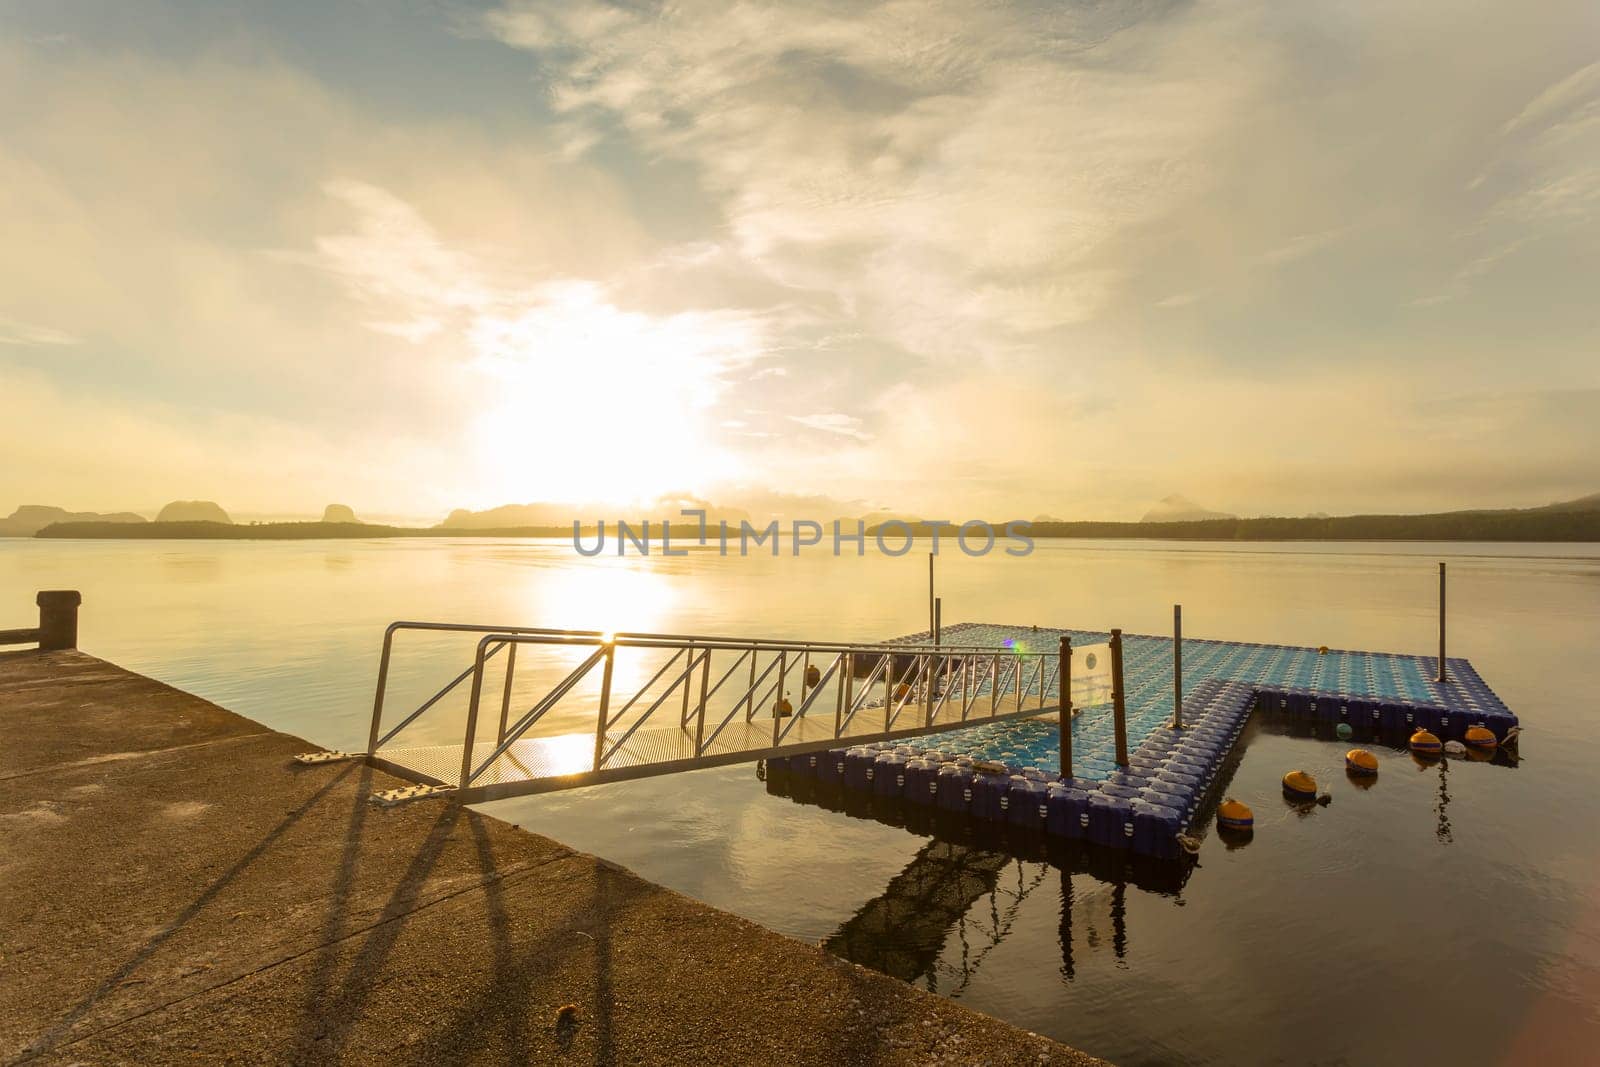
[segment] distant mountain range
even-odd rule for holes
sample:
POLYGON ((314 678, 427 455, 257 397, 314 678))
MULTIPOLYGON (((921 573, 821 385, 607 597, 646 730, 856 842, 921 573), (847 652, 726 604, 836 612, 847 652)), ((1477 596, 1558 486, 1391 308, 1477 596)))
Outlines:
MULTIPOLYGON (((1577 499, 1526 509, 1484 509, 1415 515, 1373 515, 1239 518, 1201 508, 1181 496, 1170 496, 1138 522, 1035 520, 1030 529, 1034 538, 1107 538, 1268 541, 1413 540, 1535 542, 1600 542, 1600 492, 1577 499)), ((0 522, 0 536, 63 538, 293 539, 468 536, 571 536, 573 509, 543 504, 514 505, 477 512, 459 510, 435 527, 408 527, 360 523, 347 505, 329 505, 321 522, 233 523, 221 508, 208 502, 177 502, 160 513, 221 516, 150 522, 135 514, 71 513, 64 509, 28 504, 0 522)), ((735 523, 746 513, 706 506, 713 524, 720 517, 735 523)), ((863 517, 871 531, 892 516, 878 510, 863 517)), ((932 530, 924 521, 906 520, 914 532, 927 536, 932 530)), ((659 530, 659 519, 652 521, 652 534, 659 530)), ((592 521, 583 522, 586 533, 593 530, 592 521)), ((671 512, 675 529, 681 517, 671 512)))
POLYGON ((147 522, 142 516, 132 513, 116 513, 104 514, 88 512, 71 512, 59 507, 36 505, 24 505, 19 507, 8 517, 0 518, 0 537, 31 537, 50 525, 60 523, 100 523, 135 524, 147 522))
POLYGON ((1037 538, 1067 537, 1088 538, 1146 538, 1188 540, 1297 541, 1328 541, 1383 540, 1406 541, 1600 542, 1600 493, 1578 499, 1525 509, 1484 509, 1413 515, 1374 515, 1243 518, 1229 517, 1175 521, 1035 523, 1031 535, 1037 538))
MULTIPOLYGON (((178 524, 234 526, 234 521, 224 509, 213 501, 174 501, 162 507, 153 523, 137 513, 125 512, 113 513, 71 512, 59 507, 39 505, 21 505, 10 516, 0 519, 0 537, 33 537, 52 525, 69 525, 75 528, 87 526, 134 527, 151 527, 153 531, 138 534, 97 532, 91 536, 172 536, 172 527, 178 524)), ((347 505, 327 506, 322 521, 326 523, 358 523, 354 513, 347 505)))
POLYGON ((1144 523, 1199 521, 1236 518, 1232 514, 1205 509, 1182 495, 1174 494, 1164 498, 1139 520, 1144 523))

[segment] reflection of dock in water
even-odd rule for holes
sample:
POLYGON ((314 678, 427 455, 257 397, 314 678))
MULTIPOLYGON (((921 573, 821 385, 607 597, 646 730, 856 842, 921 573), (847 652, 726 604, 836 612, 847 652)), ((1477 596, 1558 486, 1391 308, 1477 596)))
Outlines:
POLYGON ((815 803, 851 817, 877 820, 930 837, 903 870, 822 943, 833 954, 948 996, 960 996, 989 955, 1015 931, 1024 903, 1044 885, 1058 886, 1061 978, 1073 981, 1080 958, 1109 949, 1120 962, 1129 956, 1130 937, 1127 918, 1129 888, 1164 896, 1179 895, 1193 867, 1149 860, 1132 854, 1023 833, 971 820, 945 818, 931 808, 876 803, 838 790, 818 790, 808 782, 791 791, 791 782, 767 779, 767 790, 800 803, 815 803))
POLYGON ((888 884, 883 893, 869 901, 823 944, 835 954, 910 982, 926 977, 929 989, 958 994, 984 957, 1008 935, 1023 899, 1046 878, 1047 871, 1037 864, 1027 864, 1009 855, 932 839, 888 884), (959 963, 941 966, 941 960, 953 935, 960 946, 959 963), (956 988, 939 990, 942 971, 957 978, 956 988))

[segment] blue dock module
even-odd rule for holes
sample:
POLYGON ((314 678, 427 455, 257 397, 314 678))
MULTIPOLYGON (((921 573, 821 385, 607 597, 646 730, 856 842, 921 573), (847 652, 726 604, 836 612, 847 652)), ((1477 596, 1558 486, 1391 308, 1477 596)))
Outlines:
MULTIPOLYGON (((1254 711, 1328 732, 1347 723, 1354 735, 1402 744, 1412 731, 1423 726, 1448 741, 1464 738, 1470 726, 1484 726, 1501 742, 1519 722, 1465 659, 1449 659, 1447 681, 1437 682, 1437 657, 1188 639, 1183 642, 1183 729, 1171 729, 1173 642, 1165 637, 1122 635, 1128 763, 1118 768, 1110 706, 1079 708, 1072 722, 1073 777, 1061 780, 1057 716, 992 722, 937 735, 938 749, 882 743, 792 758, 788 773, 971 816, 1159 859, 1180 857, 1179 837, 1195 831, 1215 800, 1225 766, 1254 711)), ((1065 632, 1076 646, 1105 642, 1108 633, 982 624, 945 627, 945 638, 966 645, 1054 648, 1065 632)))

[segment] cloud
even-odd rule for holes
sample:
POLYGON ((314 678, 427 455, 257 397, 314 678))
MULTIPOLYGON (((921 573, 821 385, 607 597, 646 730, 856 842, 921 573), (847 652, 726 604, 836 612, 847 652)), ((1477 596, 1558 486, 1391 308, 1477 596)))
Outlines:
MULTIPOLYGON (((1594 380, 1600 109, 1587 3, 1553 0, 1537 21, 1491 5, 1468 18, 1418 6, 1292 7, 1260 1, 1083 5, 680 1, 674 3, 516 3, 413 25, 414 59, 440 76, 427 87, 343 50, 274 49, 280 25, 251 14, 222 34, 196 22, 158 49, 109 25, 85 34, 62 7, 62 45, 0 40, 0 97, 30 101, 0 116, 0 370, 78 435, 49 467, 58 484, 179 498, 245 483, 276 440, 294 477, 318 486, 314 457, 348 466, 365 490, 339 493, 366 510, 405 512, 567 495, 585 500, 736 484, 916 511, 1133 515, 1173 488, 1232 511, 1327 510, 1473 497, 1485 485, 1592 490, 1591 410, 1522 398, 1530 381, 1586 398, 1594 380), (1290 431, 1276 413, 1358 412, 1358 433, 1290 431), (113 427, 176 461, 136 471, 113 427), (1435 402, 1439 382, 1506 412, 1435 402)), ((284 16, 297 32, 383 32, 367 4, 284 16)), ((256 476, 250 506, 292 511, 303 492, 286 477, 256 476)))
POLYGON ((0 345, 35 346, 54 346, 75 345, 83 343, 79 338, 65 331, 0 316, 0 345))
POLYGON ((1263 253, 1259 258, 1262 263, 1271 266, 1280 266, 1305 257, 1329 245, 1340 238, 1346 232, 1346 228, 1336 228, 1317 233, 1301 234, 1280 246, 1263 253))
POLYGON ((805 427, 827 433, 859 440, 869 440, 870 436, 862 431, 860 419, 846 414, 834 412, 803 415, 789 415, 790 421, 805 427))
POLYGON ((1580 68, 1541 91, 1515 116, 1502 126, 1502 133, 1509 135, 1526 128, 1546 128, 1557 121, 1587 121, 1595 117, 1597 103, 1600 99, 1600 60, 1580 68))
POLYGON ((1186 18, 1167 10, 1073 11, 941 4, 846 6, 819 4, 682 4, 660 9, 587 3, 567 6, 513 5, 489 14, 487 27, 508 43, 534 53, 547 72, 556 109, 570 120, 614 130, 651 152, 691 162, 727 214, 732 241, 752 266, 788 287, 826 291, 853 308, 872 334, 934 359, 1001 356, 1028 336, 1091 318, 1108 302, 1121 280, 1093 260, 1118 234, 1162 215, 1207 178, 1200 150, 1250 88, 1255 71, 1215 44, 1229 17, 1186 18))

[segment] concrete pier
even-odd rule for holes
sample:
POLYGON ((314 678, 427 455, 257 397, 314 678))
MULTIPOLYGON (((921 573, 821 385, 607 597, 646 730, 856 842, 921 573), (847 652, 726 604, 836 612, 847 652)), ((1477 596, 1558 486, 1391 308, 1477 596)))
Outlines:
POLYGON ((78 651, 0 654, 0 1062, 204 1062, 917 1063, 1092 1063, 1098 1061, 681 896, 609 863, 450 802, 434 801, 380 810, 368 794, 405 783, 357 763, 293 766, 291 756, 318 747, 78 651))

